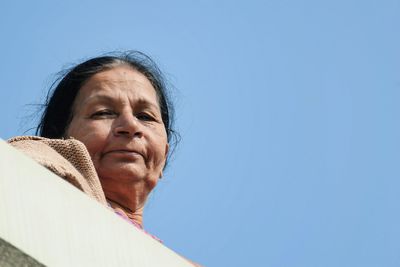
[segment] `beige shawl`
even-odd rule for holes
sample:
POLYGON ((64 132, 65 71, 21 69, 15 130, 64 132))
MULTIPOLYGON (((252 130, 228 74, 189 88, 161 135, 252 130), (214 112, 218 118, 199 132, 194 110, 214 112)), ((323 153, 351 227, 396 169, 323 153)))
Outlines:
POLYGON ((92 198, 104 205, 107 206, 107 202, 95 169, 85 145, 81 142, 73 138, 65 139, 50 139, 34 136, 18 136, 8 140, 8 143, 24 153, 57 175, 61 177, 79 189, 92 198))

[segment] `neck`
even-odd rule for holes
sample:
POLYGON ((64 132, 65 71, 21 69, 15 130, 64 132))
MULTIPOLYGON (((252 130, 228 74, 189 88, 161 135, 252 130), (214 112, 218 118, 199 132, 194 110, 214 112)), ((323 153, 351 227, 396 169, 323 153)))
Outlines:
POLYGON ((129 219, 141 226, 143 225, 143 213, 144 205, 148 195, 151 190, 147 187, 145 183, 127 183, 123 184, 110 181, 110 184, 107 184, 108 181, 103 180, 102 184, 104 191, 106 197, 114 209, 118 209, 122 211, 129 217, 129 219))
POLYGON ((110 198, 107 198, 108 203, 109 203, 114 210, 121 212, 124 214, 132 221, 142 228, 143 228, 143 207, 139 208, 135 210, 132 210, 129 208, 110 198))

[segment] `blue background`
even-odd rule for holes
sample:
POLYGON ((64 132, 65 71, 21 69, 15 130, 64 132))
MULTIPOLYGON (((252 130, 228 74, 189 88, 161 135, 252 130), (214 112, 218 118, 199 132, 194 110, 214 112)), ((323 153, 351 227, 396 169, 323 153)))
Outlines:
POLYGON ((172 85, 177 109, 177 125, 183 139, 167 172, 148 202, 145 218, 146 229, 163 239, 165 244, 186 257, 208 266, 364 266, 400 266, 400 129, 399 125, 400 69, 400 0, 347 0, 325 1, 310 0, 234 1, 82 1, 4 1, 0 4, 1 62, 0 67, 1 115, 0 137, 6 139, 14 135, 31 134, 38 117, 35 104, 41 103, 57 72, 62 69, 89 57, 113 50, 138 49, 151 55, 165 72, 172 85))

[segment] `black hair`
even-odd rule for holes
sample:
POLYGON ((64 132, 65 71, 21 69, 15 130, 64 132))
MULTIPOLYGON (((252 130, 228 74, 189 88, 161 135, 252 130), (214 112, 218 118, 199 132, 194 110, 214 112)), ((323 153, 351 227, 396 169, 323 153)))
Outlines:
POLYGON ((44 110, 39 123, 36 129, 36 135, 52 139, 64 138, 66 130, 72 119, 72 107, 75 99, 81 87, 94 75, 100 72, 111 69, 117 66, 126 65, 131 67, 144 75, 152 84, 156 92, 163 122, 171 148, 168 157, 169 158, 179 140, 179 134, 173 129, 174 121, 174 109, 164 76, 156 64, 150 57, 143 53, 138 51, 129 51, 125 52, 115 52, 87 60, 73 67, 59 73, 58 77, 50 88, 43 106, 44 110))

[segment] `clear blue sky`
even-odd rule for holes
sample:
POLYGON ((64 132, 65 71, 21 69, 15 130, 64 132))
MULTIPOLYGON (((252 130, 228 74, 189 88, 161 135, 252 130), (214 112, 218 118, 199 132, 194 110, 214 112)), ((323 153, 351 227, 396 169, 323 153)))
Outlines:
POLYGON ((400 0, 351 0, 319 1, 315 0, 231 1, 204 0, 197 1, 44 1, 6 2, 0 4, 0 24, 2 60, 0 67, 1 100, 0 111, 2 115, 0 135, 3 139, 22 134, 36 123, 30 116, 34 110, 33 104, 41 102, 57 71, 71 64, 103 52, 121 49, 138 49, 151 55, 160 65, 173 85, 177 108, 177 124, 183 139, 165 176, 148 203, 145 220, 147 230, 163 239, 166 245, 186 256, 207 266, 266 266, 383 267, 400 266, 400 25, 400 0))

